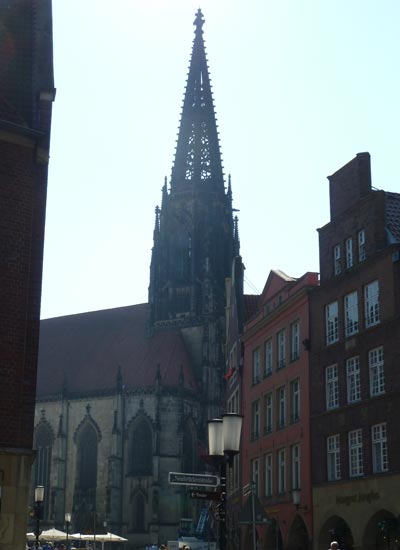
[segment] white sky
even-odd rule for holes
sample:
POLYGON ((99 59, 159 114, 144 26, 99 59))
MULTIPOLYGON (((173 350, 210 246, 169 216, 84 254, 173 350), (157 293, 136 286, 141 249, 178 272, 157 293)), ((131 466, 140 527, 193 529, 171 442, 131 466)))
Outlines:
POLYGON ((48 194, 42 304, 42 318, 146 302, 155 207, 160 201, 164 175, 170 175, 194 31, 193 20, 199 4, 205 17, 204 33, 217 113, 225 173, 232 175, 234 206, 239 209, 241 251, 246 268, 246 278, 261 292, 270 269, 281 269, 293 277, 319 268, 317 229, 329 221, 328 184, 326 178, 363 150, 371 153, 373 186, 400 193, 398 172, 400 113, 399 105, 400 3, 396 0, 102 0, 53 0, 55 81, 58 95, 54 104, 48 194))

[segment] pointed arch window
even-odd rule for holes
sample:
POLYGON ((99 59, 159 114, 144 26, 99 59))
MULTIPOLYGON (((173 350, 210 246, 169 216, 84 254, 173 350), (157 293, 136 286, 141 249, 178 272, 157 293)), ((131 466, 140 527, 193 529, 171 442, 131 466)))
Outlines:
POLYGON ((152 475, 153 453, 152 434, 152 430, 147 421, 141 421, 132 429, 129 444, 129 463, 128 474, 135 476, 148 476, 152 475))
POLYGON ((38 428, 35 435, 35 447, 37 451, 34 468, 34 486, 41 485, 45 487, 44 510, 44 516, 45 518, 49 517, 50 491, 50 479, 52 454, 53 434, 49 426, 45 423, 41 423, 38 428))
POLYGON ((77 463, 78 467, 78 478, 77 483, 80 489, 95 489, 97 484, 97 466, 98 440, 96 430, 92 425, 87 424, 82 429, 79 435, 77 463))

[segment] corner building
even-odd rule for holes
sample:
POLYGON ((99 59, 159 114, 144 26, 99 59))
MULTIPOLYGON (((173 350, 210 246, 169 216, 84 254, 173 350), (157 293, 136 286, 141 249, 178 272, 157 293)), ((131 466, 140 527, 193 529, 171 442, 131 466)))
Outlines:
POLYGON ((337 539, 342 550, 362 549, 367 550, 398 548, 400 505, 398 495, 400 463, 400 434, 397 423, 400 412, 400 376, 398 367, 400 355, 400 194, 372 189, 369 153, 361 153, 329 178, 331 221, 319 230, 320 254, 320 286, 312 293, 311 316, 313 330, 311 340, 311 431, 314 519, 314 550, 327 550, 330 540, 337 539))
POLYGON ((17 2, 0 0, 0 246, 0 550, 12 550, 24 547, 28 513, 31 467, 34 459, 33 444, 36 380, 38 352, 44 233, 50 139, 52 104, 55 94, 53 78, 52 41, 52 17, 50 0, 21 0, 17 2))
POLYGON ((176 150, 170 181, 165 180, 160 207, 156 206, 153 245, 150 270, 149 303, 44 320, 41 329, 35 432, 35 442, 38 453, 32 483, 46 486, 45 523, 63 528, 65 512, 72 513, 71 530, 75 532, 115 532, 128 538, 128 548, 140 548, 177 539, 180 518, 199 519, 198 503, 190 499, 187 487, 168 484, 168 473, 205 471, 199 455, 206 453, 206 420, 220 415, 223 407, 225 284, 239 246, 237 231, 232 215, 232 195, 230 181, 225 185, 202 28, 204 20, 199 9, 194 22, 195 32, 176 150))

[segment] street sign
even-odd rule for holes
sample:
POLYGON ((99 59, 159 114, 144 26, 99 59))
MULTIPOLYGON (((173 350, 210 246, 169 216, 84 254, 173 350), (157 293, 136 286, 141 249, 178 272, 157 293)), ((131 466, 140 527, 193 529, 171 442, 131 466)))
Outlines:
POLYGON ((189 496, 193 499, 212 500, 221 500, 221 492, 201 491, 191 491, 189 496))
POLYGON ((202 486, 206 486, 215 487, 219 485, 219 481, 218 476, 213 475, 185 473, 169 472, 169 484, 181 485, 202 486))
POLYGON ((247 485, 243 486, 242 493, 243 491, 243 496, 247 496, 250 494, 252 494, 255 484, 253 481, 250 481, 247 485))

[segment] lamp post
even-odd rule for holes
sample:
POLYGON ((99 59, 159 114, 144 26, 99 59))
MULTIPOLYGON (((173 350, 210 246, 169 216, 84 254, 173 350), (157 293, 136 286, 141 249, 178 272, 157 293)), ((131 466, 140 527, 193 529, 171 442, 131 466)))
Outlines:
POLYGON ((65 513, 65 517, 66 535, 66 539, 67 549, 68 547, 69 528, 70 527, 71 521, 71 513, 65 513))
POLYGON ((34 502, 35 500, 34 506, 36 523, 35 527, 36 549, 40 548, 39 547, 39 537, 41 533, 40 528, 40 521, 42 518, 43 505, 44 497, 44 486, 36 486, 34 493, 34 502))
POLYGON ((226 550, 226 525, 225 521, 226 507, 226 482, 227 466, 232 467, 234 456, 239 453, 241 432, 243 416, 235 413, 224 414, 221 419, 215 419, 208 421, 209 455, 214 459, 215 465, 219 467, 221 491, 221 502, 219 508, 219 542, 220 550, 226 550))

